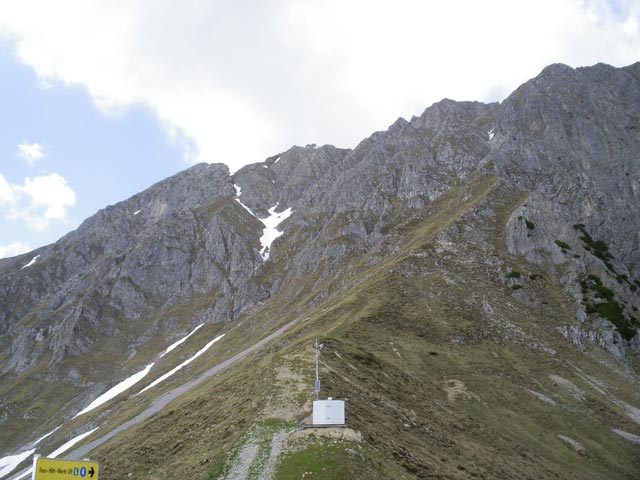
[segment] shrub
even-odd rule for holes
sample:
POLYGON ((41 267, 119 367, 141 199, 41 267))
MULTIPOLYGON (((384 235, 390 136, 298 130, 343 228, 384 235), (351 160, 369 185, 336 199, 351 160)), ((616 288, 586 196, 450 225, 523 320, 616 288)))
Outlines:
POLYGON ((572 250, 572 247, 568 244, 560 240, 557 240, 556 238, 555 243, 556 245, 563 250, 564 253, 569 250, 572 250))
POLYGON ((621 284, 628 281, 628 279, 627 275, 621 274, 616 276, 616 280, 617 280, 619 284, 621 284))
POLYGON ((580 282, 583 294, 585 294, 589 291, 593 292, 593 296, 601 301, 597 303, 585 303, 586 314, 599 314, 615 325, 619 333, 624 339, 629 340, 637 334, 636 330, 624 316, 624 307, 615 300, 614 292, 610 289, 604 286, 600 278, 593 274, 589 274, 586 279, 580 282))
POLYGON ((637 333, 636 329, 632 327, 624 316, 622 306, 614 300, 609 300, 604 302, 596 304, 595 306, 597 313, 608 319, 612 323, 616 326, 621 336, 627 340, 629 340, 634 337, 637 333))
POLYGON ((525 219, 525 223, 527 228, 530 230, 531 230, 535 229, 535 225, 534 223, 530 221, 525 219))
POLYGON ((511 271, 505 276, 508 278, 520 278, 521 276, 520 272, 516 271, 511 271))
POLYGON ((576 224, 572 227, 583 234, 579 238, 583 241, 585 249, 593 253, 597 257, 604 261, 606 266, 613 272, 614 272, 613 268, 607 261, 614 258, 608 249, 608 245, 602 241, 595 241, 586 230, 584 224, 576 224))

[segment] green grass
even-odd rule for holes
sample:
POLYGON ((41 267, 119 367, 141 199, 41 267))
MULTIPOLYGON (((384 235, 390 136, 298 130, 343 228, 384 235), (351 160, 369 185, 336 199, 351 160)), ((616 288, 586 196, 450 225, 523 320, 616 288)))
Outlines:
POLYGON ((303 478, 325 480, 380 479, 394 479, 403 477, 391 477, 375 469, 375 465, 358 444, 342 441, 334 441, 322 439, 313 440, 304 449, 287 454, 282 457, 275 475, 275 480, 297 480, 303 478))
MULTIPOLYGON (((608 357, 596 350, 588 355, 573 347, 558 333, 558 327, 578 325, 573 306, 563 292, 561 267, 550 265, 534 266, 508 253, 504 241, 504 225, 525 194, 506 189, 489 177, 476 177, 469 186, 455 189, 391 232, 389 238, 366 253, 377 262, 356 256, 341 275, 322 277, 320 271, 282 285, 280 293, 248 316, 213 349, 152 394, 159 394, 229 357, 283 323, 299 317, 301 321, 279 339, 178 398, 165 409, 95 450, 90 456, 101 461, 101 479, 140 478, 219 478, 226 473, 250 432, 261 431, 261 459, 267 454, 268 435, 282 426, 282 421, 264 419, 260 413, 288 385, 277 381, 276 369, 284 364, 313 383, 313 359, 304 360, 315 337, 325 344, 321 357, 322 395, 345 399, 347 422, 362 434, 362 443, 323 439, 303 439, 281 458, 274 478, 345 478, 538 479, 545 478, 605 480, 633 478, 640 467, 636 446, 612 433, 613 426, 639 435, 640 429, 617 406, 579 376, 575 367, 607 384, 620 400, 637 406, 635 386, 606 367, 608 357), (458 234, 456 255, 437 255, 433 244, 437 235, 459 221, 493 243, 488 247, 458 234), (525 303, 504 286, 504 265, 510 265, 513 272, 530 272, 525 303), (553 374, 571 380, 587 393, 585 400, 576 400, 548 377, 553 374), (558 439, 564 434, 584 444, 587 453, 578 454, 558 439), (527 390, 533 390, 556 400, 556 407, 542 401, 527 390), (480 214, 487 204, 495 214, 489 221, 480 214), (463 385, 450 399, 449 385, 463 385)), ((123 419, 143 406, 151 394, 110 405, 123 419)), ((612 296, 599 279, 585 278, 587 293, 605 302, 612 296)), ((190 339, 188 349, 194 350, 219 327, 209 326, 190 339)), ((304 392, 290 400, 293 411, 303 415, 304 392)), ((269 267, 274 275, 284 274, 276 263, 269 267)))

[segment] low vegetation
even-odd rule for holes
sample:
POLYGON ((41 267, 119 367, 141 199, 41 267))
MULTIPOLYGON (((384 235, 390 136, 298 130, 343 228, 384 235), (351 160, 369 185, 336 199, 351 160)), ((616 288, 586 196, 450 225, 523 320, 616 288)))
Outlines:
MULTIPOLYGON (((446 217, 429 216, 404 228, 404 243, 396 245, 392 253, 371 266, 365 261, 353 264, 351 275, 310 307, 307 298, 301 298, 294 313, 302 320, 279 340, 182 396, 146 423, 137 426, 91 454, 102 461, 102 479, 137 478, 227 478, 239 453, 253 434, 257 450, 255 467, 247 472, 253 479, 270 454, 267 438, 255 434, 259 428, 270 434, 291 423, 264 417, 270 403, 287 404, 293 418, 308 415, 314 375, 312 343, 317 337, 324 345, 321 355, 322 396, 345 399, 348 425, 362 434, 362 443, 320 438, 298 440, 282 451, 273 471, 272 479, 306 478, 349 479, 488 478, 538 479, 542 478, 591 479, 631 478, 640 466, 634 445, 611 431, 612 425, 637 434, 640 429, 604 393, 589 386, 571 365, 612 384, 620 398, 633 399, 633 387, 611 375, 606 366, 568 345, 556 328, 575 317, 567 307, 552 269, 525 275, 515 259, 511 278, 529 277, 528 303, 516 303, 497 275, 487 277, 486 252, 476 253, 474 245, 460 246, 456 257, 448 257, 446 271, 434 267, 433 238, 467 210, 458 206, 458 210, 448 211, 446 217), (549 377, 553 374, 570 379, 588 394, 588 401, 576 399, 549 377), (297 393, 295 384, 276 373, 284 367, 307 380, 308 389, 297 393), (572 438, 585 447, 581 454, 560 438, 572 438), (489 309, 460 298, 488 298, 489 309), (285 403, 280 393, 288 388, 295 390, 285 403)), ((275 297, 249 319, 242 332, 251 337, 292 319, 293 314, 277 315, 283 308, 282 298, 275 297)), ((585 278, 585 296, 594 298, 593 305, 616 299, 596 276, 585 278)), ((509 204, 496 195, 492 199, 502 218, 508 218, 509 204)), ((475 225, 502 239, 501 224, 475 225)), ((228 349, 238 341, 230 332, 228 349)), ((508 256, 505 248, 495 254, 508 256)), ((318 298, 315 290, 308 298, 318 298)))
POLYGON ((619 333, 624 339, 629 340, 634 337, 637 333, 636 325, 633 325, 635 319, 632 320, 625 318, 624 307, 616 300, 614 292, 610 289, 603 285, 602 281, 597 275, 589 274, 586 279, 581 281, 581 285, 586 312, 590 314, 598 314, 605 318, 615 325, 619 333))
POLYGON ((556 238, 555 243, 565 254, 570 250, 572 250, 572 247, 564 241, 558 240, 556 238))
POLYGON ((579 223, 572 226, 573 228, 581 233, 580 240, 582 240, 584 248, 595 256, 603 261, 608 270, 615 274, 617 274, 614 267, 610 261, 614 259, 614 256, 609 252, 609 248, 606 242, 594 240, 589 233, 588 233, 584 224, 579 223))

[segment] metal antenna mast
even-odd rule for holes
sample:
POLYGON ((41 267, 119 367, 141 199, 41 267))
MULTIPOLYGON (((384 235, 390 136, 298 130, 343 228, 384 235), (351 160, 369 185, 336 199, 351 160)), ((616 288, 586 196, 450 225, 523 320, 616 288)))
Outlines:
POLYGON ((315 341, 316 361, 316 376, 314 388, 316 399, 317 401, 319 398, 320 385, 319 374, 319 351, 322 346, 318 344, 318 342, 317 337, 315 341))

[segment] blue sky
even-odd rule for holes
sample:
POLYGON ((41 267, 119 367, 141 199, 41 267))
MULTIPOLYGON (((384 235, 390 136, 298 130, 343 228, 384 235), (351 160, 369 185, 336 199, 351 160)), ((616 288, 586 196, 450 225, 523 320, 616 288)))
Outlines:
POLYGON ((270 2, 219 0, 109 0, 19 0, 0 3, 0 257, 13 256, 55 241, 99 209, 122 200, 199 161, 227 163, 232 171, 297 145, 313 143, 352 147, 374 131, 384 129, 400 116, 410 118, 444 97, 459 100, 498 101, 551 63, 560 62, 576 67, 603 62, 622 67, 640 60, 640 0, 544 0, 515 2, 511 0, 450 0, 444 3, 419 0, 275 0, 270 2))
MULTIPOLYGON (((0 253, 13 244, 14 250, 9 249, 9 254, 51 243, 78 225, 81 221, 107 205, 118 202, 187 167, 179 147, 170 144, 156 117, 147 109, 141 106, 131 106, 122 112, 106 115, 98 110, 84 88, 66 85, 59 81, 44 83, 38 79, 34 71, 16 60, 11 43, 4 41, 0 42, 0 161, 0 173, 11 186, 24 186, 26 179, 47 178, 53 174, 59 175, 74 192, 75 202, 65 207, 66 215, 49 220, 43 219, 47 205, 33 206, 31 212, 32 220, 6 218, 7 205, 0 205, 0 253), (20 144, 41 145, 42 157, 31 164, 19 155, 20 144)), ((18 200, 17 209, 29 210, 32 202, 27 194, 18 200)))

